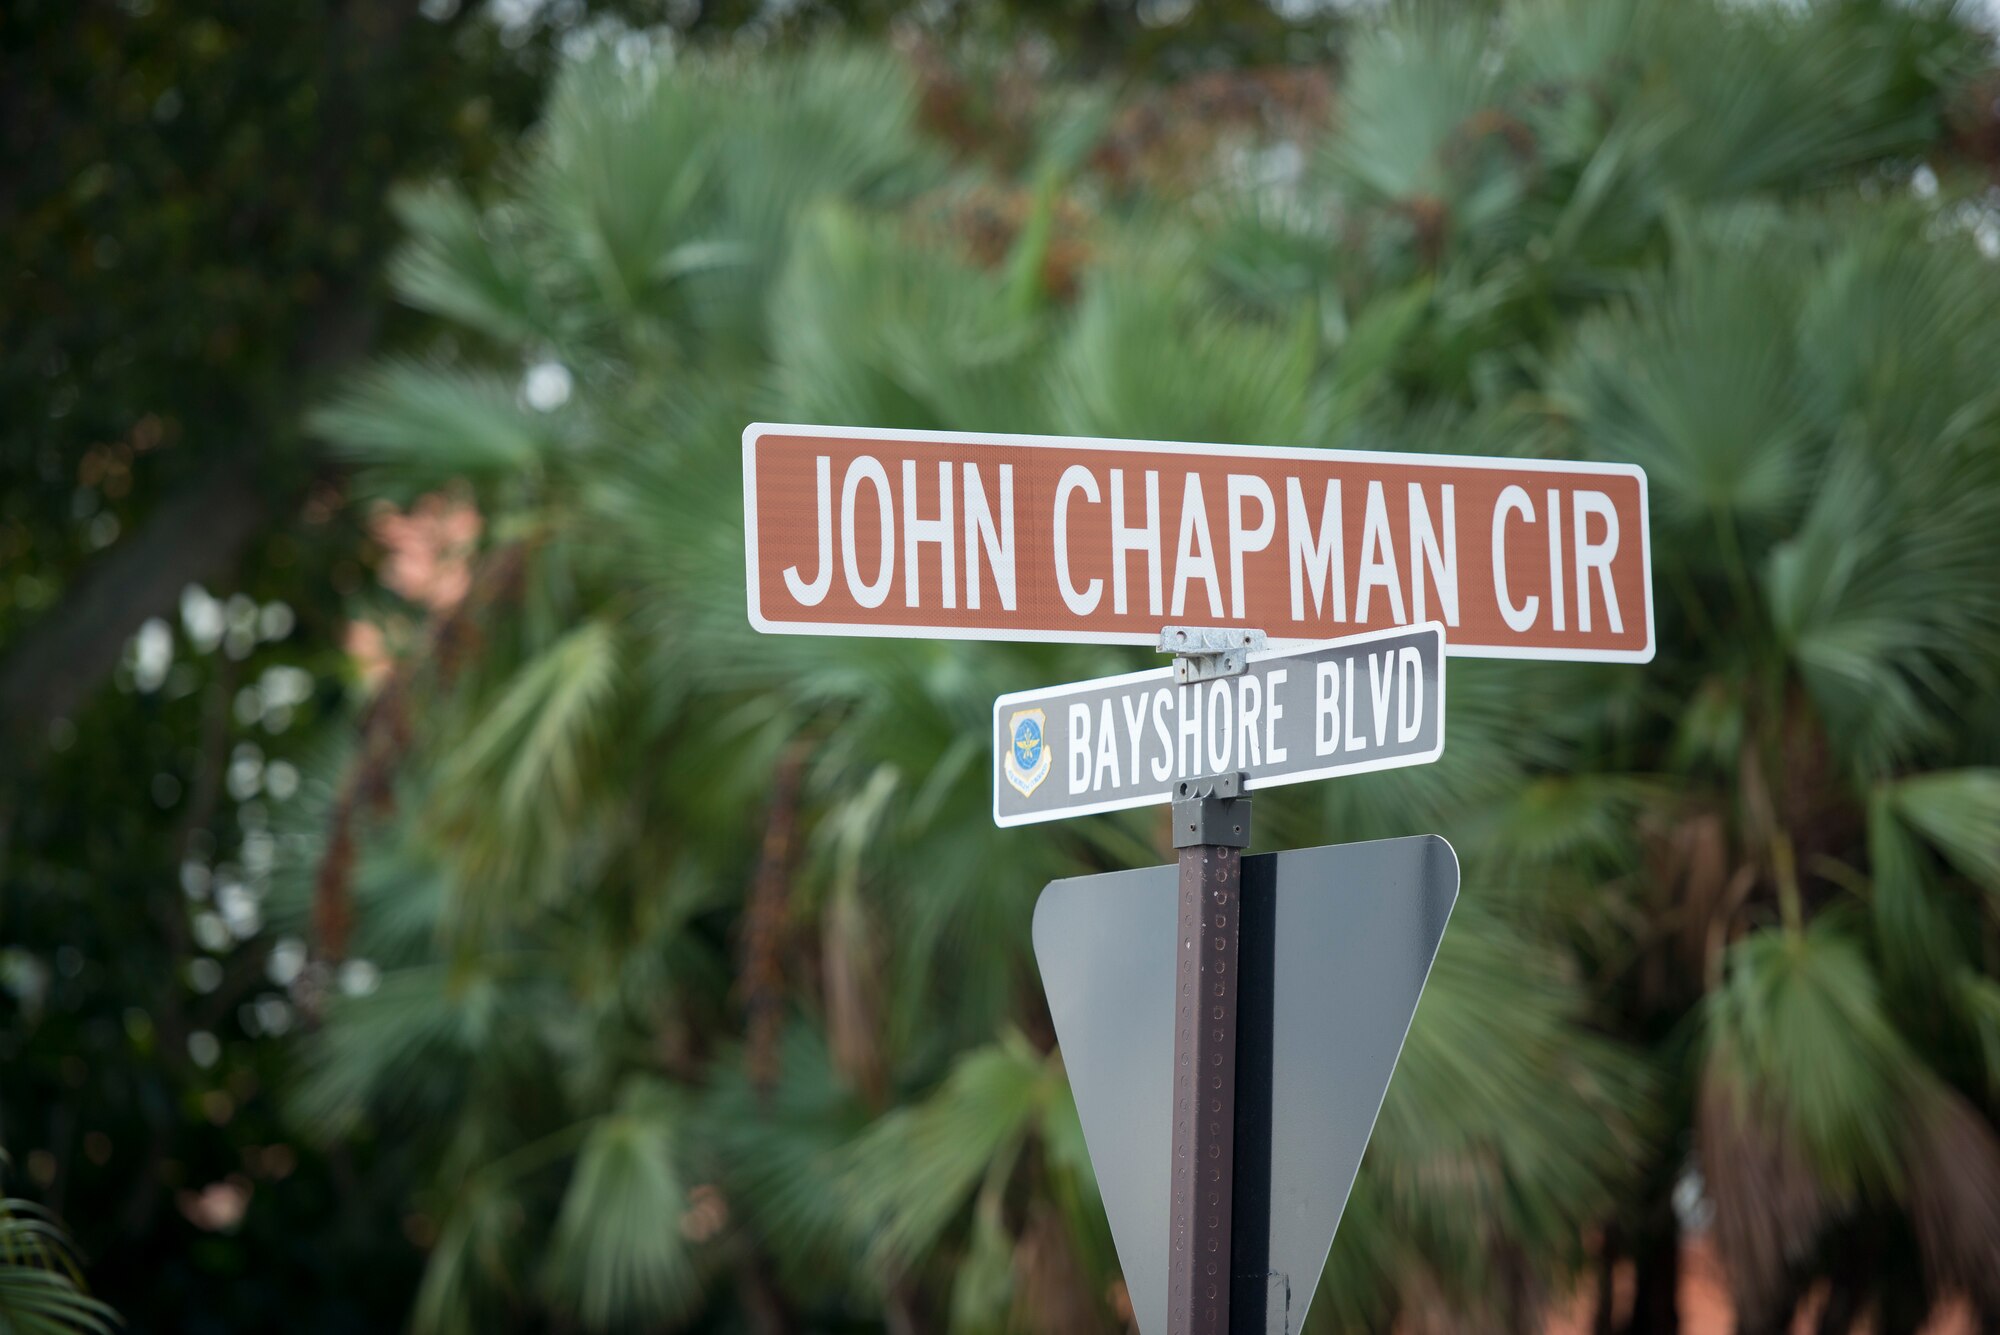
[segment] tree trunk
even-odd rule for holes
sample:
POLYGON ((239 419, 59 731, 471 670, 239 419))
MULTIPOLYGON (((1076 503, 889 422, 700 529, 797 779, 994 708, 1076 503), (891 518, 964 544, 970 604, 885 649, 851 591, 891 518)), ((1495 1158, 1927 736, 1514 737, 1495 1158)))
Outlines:
POLYGON ((128 639, 148 617, 173 609, 185 585, 226 568, 266 525, 269 504, 248 463, 224 461, 162 503, 138 531, 103 554, 78 577, 61 602, 20 636, 0 664, 0 719, 6 720, 8 750, 21 757, 38 754, 51 720, 71 715, 117 662, 128 639))
POLYGON ((1635 1230, 1629 1249, 1635 1272, 1632 1309, 1624 1329, 1624 1335, 1680 1335, 1678 1292, 1680 1273, 1680 1233, 1669 1202, 1663 1202, 1642 1230, 1635 1230))
MULTIPOLYGON (((115 666, 127 640, 149 616, 169 614, 185 585, 226 570, 282 513, 285 495, 299 485, 261 461, 271 438, 289 431, 290 422, 246 421, 240 438, 258 443, 219 458, 200 476, 161 503, 141 526, 90 562, 55 606, 15 640, 0 663, 0 764, 27 769, 41 751, 51 720, 73 714, 115 666)), ((360 104, 372 82, 395 72, 417 12, 406 0, 353 0, 337 7, 314 90, 319 124, 317 208, 328 217, 338 213, 357 138, 367 131, 360 104)), ((371 278, 381 258, 372 250, 356 255, 345 272, 326 274, 325 293, 302 318, 289 358, 300 395, 320 377, 354 363, 372 343, 381 303, 371 278)), ((294 467, 300 474, 315 466, 311 454, 294 467)), ((11 204, 7 191, 0 190, 0 205, 11 204)))
POLYGON ((735 1268, 736 1292, 751 1335, 792 1335, 798 1328, 778 1285, 771 1276, 767 1259, 759 1253, 749 1252, 740 1259, 735 1268))
POLYGON ((904 1277, 892 1285, 887 1295, 884 1314, 884 1326, 889 1335, 928 1335, 930 1327, 926 1320, 922 1302, 915 1285, 909 1278, 904 1277))
POLYGON ((762 847, 743 915, 738 994, 745 1014, 746 1064, 761 1101, 768 1105, 779 1078, 779 1054, 786 1014, 787 947, 791 931, 789 898, 794 867, 801 784, 810 747, 803 738, 788 744, 774 772, 762 847))
POLYGON ((1592 1327, 1593 1335, 1615 1335, 1617 1319, 1616 1269, 1621 1256, 1621 1234, 1616 1224, 1611 1222, 1604 1227, 1596 1265, 1597 1289, 1592 1327))
POLYGON ((1857 1276, 1843 1268, 1830 1277, 1830 1289, 1816 1325, 1817 1335, 1848 1335, 1861 1313, 1866 1298, 1857 1276))

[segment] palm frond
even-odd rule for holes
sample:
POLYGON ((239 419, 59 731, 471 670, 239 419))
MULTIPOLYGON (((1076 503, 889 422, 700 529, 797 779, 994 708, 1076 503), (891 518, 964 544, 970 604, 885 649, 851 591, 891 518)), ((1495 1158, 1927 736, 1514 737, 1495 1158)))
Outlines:
POLYGON ((485 1328, 494 1314, 496 1295, 519 1292, 515 1281, 525 1245, 526 1213, 521 1200, 503 1186, 475 1176, 454 1197, 426 1262, 412 1308, 411 1328, 418 1335, 471 1335, 485 1328))
POLYGON ((1744 938, 1729 949, 1724 986, 1706 999, 1701 1013, 1706 1087, 1734 1094, 1739 1118, 1764 1119, 1788 1130, 1805 1165, 1836 1195, 1898 1186, 1903 1172, 1899 1154, 1905 1111, 1924 1081, 1923 1067, 1888 1017, 1877 980, 1861 947, 1841 922, 1823 917, 1802 932, 1768 928, 1744 938))
POLYGON ((767 250, 783 237, 813 203, 829 198, 879 203, 905 197, 932 179, 939 164, 934 150, 917 132, 918 91, 907 65, 862 48, 822 44, 792 57, 717 71, 716 83, 731 85, 741 113, 725 131, 734 150, 725 186, 736 225, 767 250))
POLYGON ((829 205, 809 216, 773 299, 788 315, 775 325, 773 353, 784 414, 797 420, 936 428, 974 422, 989 423, 989 429, 1036 430, 1046 425, 1031 416, 1045 343, 1041 324, 1010 298, 1003 273, 980 269, 932 249, 914 249, 895 226, 869 221, 850 210, 829 205))
POLYGON ((2000 896, 2000 769, 1969 769, 1917 775, 1898 781, 1893 788, 1893 804, 1898 815, 1928 839, 1968 877, 2000 896))
POLYGON ((1057 357, 1054 418, 1059 429, 1073 434, 1277 444, 1313 439, 1318 431, 1311 379, 1318 336, 1310 326, 1273 327, 1229 316, 1201 290, 1191 264, 1174 261, 1172 241, 1152 248, 1159 258, 1146 268, 1105 270, 1091 280, 1057 357))
POLYGON ((89 1296, 65 1236, 47 1211, 27 1200, 0 1198, 0 1329, 27 1335, 109 1335, 122 1324, 116 1312, 104 1302, 89 1296))
POLYGON ((928 1098, 892 1112, 871 1127, 851 1148, 845 1186, 854 1218, 871 1232, 868 1254, 873 1269, 882 1276, 897 1275, 930 1252, 994 1164, 1010 1162, 1061 1078, 1016 1034, 960 1057, 942 1086, 928 1098))
POLYGON ((372 993, 332 998, 326 1010, 327 1023, 309 1053, 305 1072, 290 1096, 293 1114, 320 1135, 338 1134, 368 1112, 394 1120, 410 1116, 443 1116, 476 1098, 478 1082, 469 1075, 495 1052, 501 1035, 506 1036, 504 1069, 522 1070, 534 1065, 533 1018, 541 983, 521 970, 519 960, 487 960, 477 969, 434 964, 384 972, 372 993))
POLYGON ((847 1208, 845 1148, 868 1127, 866 1108, 838 1080, 820 1033, 797 1023, 786 1031, 779 1055, 781 1078, 767 1093, 760 1093, 741 1061, 725 1059, 699 1111, 701 1141, 717 1157, 728 1197, 756 1222, 790 1289, 800 1293, 845 1292, 850 1277, 861 1266, 866 1236, 847 1208))
POLYGON ((1438 225, 1478 225, 1487 212, 1504 206, 1514 189, 1507 177, 1487 178, 1467 169, 1456 150, 1478 151, 1493 128, 1474 124, 1476 115, 1497 103, 1502 71, 1494 59, 1482 16, 1422 5, 1401 8, 1386 25, 1361 33, 1350 54, 1339 123, 1325 150, 1333 179, 1361 199, 1394 203, 1410 210, 1416 226, 1426 225, 1425 209, 1438 212, 1438 225), (1483 187, 1489 193, 1479 209, 1465 209, 1483 187))
POLYGON ((605 621, 589 621, 576 628, 520 670, 457 752, 444 782, 479 789, 483 801, 497 801, 504 822, 528 820, 542 804, 552 804, 558 813, 573 813, 583 796, 588 748, 606 726, 606 706, 618 683, 619 651, 614 629, 605 621))
POLYGON ((1959 974, 1956 981, 1959 1005, 1969 1018, 1977 1037, 1985 1071, 1989 1093, 2000 1095, 2000 980, 1967 970, 1959 974))
MULTIPOLYGON (((1922 141, 1934 124, 1936 106, 1924 99, 1885 95, 1899 73, 1881 27, 1852 21, 1838 5, 1811 5, 1796 13, 1716 4, 1661 6, 1653 33, 1671 80, 1667 94, 1683 116, 1681 129, 1664 153, 1676 186, 1691 195, 1714 197, 1804 186, 1834 171, 1922 141)), ((1891 6, 1868 6, 1891 23, 1891 6)))
POLYGON ((1629 306, 1583 321, 1568 361, 1557 370, 1555 394, 1574 416, 1583 445, 1595 456, 1636 462, 1646 468, 1659 519, 1673 526, 1683 541, 1699 543, 1701 530, 1722 516, 1729 522, 1770 523, 1792 513, 1815 471, 1810 405, 1801 391, 1790 341, 1794 257, 1768 248, 1711 247, 1697 243, 1672 269, 1646 281, 1629 306))
POLYGON ((1580 1264, 1580 1228, 1606 1206, 1614 1184, 1635 1167, 1651 1118, 1654 1075, 1628 1051, 1578 1031, 1584 998, 1561 959, 1474 902, 1461 902, 1436 961, 1380 1116, 1356 1194, 1399 1223, 1403 1246, 1387 1248, 1364 1234, 1349 1244, 1350 1225, 1338 1235, 1328 1269, 1367 1290, 1398 1289, 1403 1276, 1355 1275, 1361 1255, 1402 1267, 1434 1262, 1440 1274, 1457 1276, 1459 1300, 1474 1301, 1500 1257, 1487 1221, 1507 1220, 1507 1241, 1522 1245, 1552 1268, 1545 1278, 1558 1279, 1561 1266, 1580 1264), (1344 1256, 1350 1245, 1364 1249, 1353 1261, 1344 1256))
POLYGON ((542 1280, 557 1305, 576 1313, 584 1328, 599 1330, 655 1325, 683 1316, 698 1298, 697 1273, 683 1233, 688 1194, 682 1176, 680 1138, 682 1111, 671 1091, 656 1081, 635 1081, 622 1093, 616 1109, 591 1128, 584 1141, 558 1214, 542 1280))
POLYGON ((704 110, 702 91, 675 69, 649 65, 629 67, 607 57, 572 65, 557 85, 529 171, 528 196, 549 239, 582 292, 608 317, 685 315, 685 292, 678 282, 710 262, 718 150, 715 119, 704 110))
POLYGON ((552 418, 523 406, 513 385, 494 373, 456 371, 415 361, 394 361, 365 372, 309 417, 309 425, 346 456, 367 464, 393 466, 397 480, 411 493, 436 487, 458 478, 518 477, 544 466, 560 438, 552 418))
POLYGON ((1939 969, 1940 963, 1961 957, 1965 942, 1930 876, 1922 850, 1909 828, 1896 814, 1893 790, 1877 790, 1869 809, 1868 850, 1872 879, 1871 907, 1875 936, 1881 947, 1888 976, 1898 985, 1933 997, 1952 977, 1939 969))
POLYGON ((390 264, 390 280, 404 301, 494 339, 528 344, 548 340, 553 332, 541 307, 541 291, 533 265, 514 232, 516 221, 507 215, 485 216, 462 190, 443 183, 395 191, 390 201, 409 238, 390 264))

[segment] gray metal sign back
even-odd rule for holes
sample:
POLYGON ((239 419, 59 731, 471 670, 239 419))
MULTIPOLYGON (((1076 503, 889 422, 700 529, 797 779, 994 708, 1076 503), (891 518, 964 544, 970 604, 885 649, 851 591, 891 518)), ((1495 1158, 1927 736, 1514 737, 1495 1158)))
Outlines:
MULTIPOLYGON (((1242 1022, 1236 1053, 1232 1281, 1240 1294, 1263 1294, 1258 1331, 1298 1333, 1459 889, 1457 856, 1442 837, 1423 836, 1242 857, 1238 998, 1242 1022)), ((1036 905, 1033 940, 1053 1018, 1140 1331, 1152 1335, 1167 1331, 1172 1129, 1178 917, 1176 867, 1166 866, 1069 879, 1049 884, 1036 905)))
POLYGON ((999 696, 994 705, 994 820, 1009 826, 1171 801, 1180 781, 1226 773, 1243 773, 1248 790, 1435 761, 1444 746, 1444 627, 1432 622, 1328 642, 1249 654, 1241 674, 1196 681, 1178 681, 1172 667, 999 696))

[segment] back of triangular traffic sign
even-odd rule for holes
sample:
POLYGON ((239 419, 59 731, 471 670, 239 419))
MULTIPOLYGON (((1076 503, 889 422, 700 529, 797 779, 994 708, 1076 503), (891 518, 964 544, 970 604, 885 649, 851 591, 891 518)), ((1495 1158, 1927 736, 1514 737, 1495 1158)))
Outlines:
MULTIPOLYGON (((1268 1255, 1266 1274, 1233 1276, 1239 1293, 1264 1288, 1268 1310, 1263 1330, 1299 1331, 1459 888, 1458 862, 1448 842, 1433 835, 1248 856, 1243 859, 1237 1101, 1236 1257, 1268 1255)), ((1178 869, 1167 866, 1053 881, 1038 900, 1032 932, 1047 997, 1141 1335, 1166 1335, 1178 869)))

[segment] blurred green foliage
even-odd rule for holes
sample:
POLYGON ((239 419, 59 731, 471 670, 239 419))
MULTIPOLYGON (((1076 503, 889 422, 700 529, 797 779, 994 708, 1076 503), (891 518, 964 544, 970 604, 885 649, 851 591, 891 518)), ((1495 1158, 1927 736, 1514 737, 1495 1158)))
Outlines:
MULTIPOLYGON (((697 6, 625 0, 498 5, 376 0, 284 6, 233 0, 24 1, 0 18, 0 395, 0 820, 0 1145, 18 1149, 14 1181, 73 1223, 90 1273, 139 1329, 255 1329, 302 1322, 296 1295, 309 1292, 316 1329, 375 1329, 403 1309, 417 1254, 395 1222, 407 1162, 301 1145, 271 1101, 290 1069, 302 943, 271 930, 260 907, 277 841, 269 825, 355 681, 340 639, 346 615, 376 601, 367 568, 384 558, 362 507, 348 504, 346 470, 299 430, 301 413, 354 358, 425 333, 387 297, 384 256, 398 229, 387 200, 394 182, 501 172, 564 51, 593 45, 647 53, 679 41, 764 43, 786 29, 883 27, 892 11, 867 5, 697 6)), ((984 43, 1004 30, 1074 62, 1087 29, 1103 59, 1139 27, 1126 15, 1028 7, 1008 15, 981 7, 932 14, 934 41, 984 43)), ((1195 64, 1263 57, 1276 47, 1226 42, 1206 23, 1163 28, 1195 64)), ((1253 4, 1246 33, 1324 32, 1327 24, 1278 23, 1253 4)))
POLYGON ((449 350, 358 377, 313 420, 384 496, 449 488, 487 521, 468 595, 377 697, 352 753, 322 777, 290 903, 321 922, 320 950, 379 962, 382 988, 330 1004, 294 1106, 323 1135, 436 1146, 422 1207, 439 1229, 415 1312, 420 1330, 479 1329, 540 1313, 595 1329, 654 1324, 1082 1330, 1118 1323, 1114 1264, 1024 946, 1031 897, 1050 876, 1158 858, 1159 829, 1139 815, 1020 835, 988 823, 983 719, 996 691, 1131 666, 1132 655, 1096 649, 757 638, 742 611, 737 432, 753 419, 1585 456, 1643 463, 1653 481, 1662 653, 1648 669, 1458 662, 1442 764, 1270 797, 1259 825, 1281 845, 1443 828, 1465 852, 1470 901, 1447 940, 1314 1312, 1322 1327, 1520 1329, 1597 1254, 1639 1267, 1630 1330, 1669 1329, 1679 1213, 1710 1214, 1750 1329, 1777 1328, 1816 1282, 1894 1322, 1951 1293, 2000 1314, 2000 1154, 1991 1053, 1994 665, 2000 661, 2000 449, 1987 369, 2000 358, 2000 271, 1991 209, 1935 196, 1950 110, 1991 54, 1943 11, 1856 3, 1772 12, 1634 1, 1401 14, 1356 34, 1330 126, 1207 119, 1165 178, 1110 150, 1132 122, 1082 87, 1048 87, 1033 101, 1031 151, 1010 163, 941 154, 918 128, 928 92, 883 58, 833 46, 762 59, 579 63, 564 76, 515 176, 408 197, 400 290, 455 328, 449 350))
POLYGON ((75 1232, 86 1271, 138 1330, 271 1329, 296 1317, 299 1291, 324 1294, 305 1329, 363 1328, 399 1304, 413 1272, 406 1245, 375 1230, 388 1204, 349 1163, 299 1148, 269 1095, 288 1063, 275 1036, 293 1023, 258 903, 275 853, 269 817, 344 695, 343 598, 364 589, 367 551, 337 476, 299 429, 300 408, 352 359, 396 335, 382 264, 397 229, 382 194, 393 178, 492 170, 536 108, 553 41, 507 45, 500 30, 467 14, 434 21, 407 4, 26 3, 0 16, 0 402, 0 956, 0 1142, 15 1155, 10 1184, 56 1209, 75 1232))

